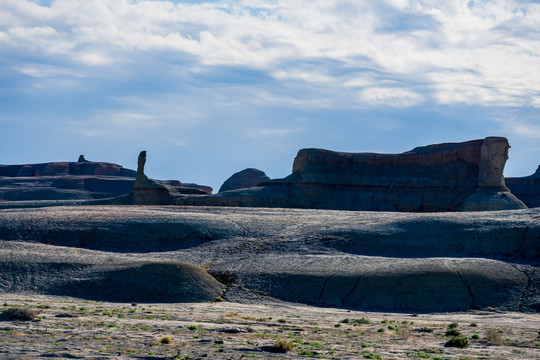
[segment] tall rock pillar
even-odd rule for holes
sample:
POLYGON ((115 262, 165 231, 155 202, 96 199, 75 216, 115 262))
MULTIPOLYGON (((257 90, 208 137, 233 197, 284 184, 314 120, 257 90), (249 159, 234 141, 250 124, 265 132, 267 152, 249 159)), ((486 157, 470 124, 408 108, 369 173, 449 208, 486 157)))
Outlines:
POLYGON ((480 159, 478 166, 478 185, 476 191, 465 200, 462 205, 461 210, 466 211, 487 211, 517 209, 522 209, 527 208, 525 204, 510 192, 510 191, 505 185, 503 172, 507 159, 510 146, 507 139, 503 137, 486 137, 481 148, 480 159))

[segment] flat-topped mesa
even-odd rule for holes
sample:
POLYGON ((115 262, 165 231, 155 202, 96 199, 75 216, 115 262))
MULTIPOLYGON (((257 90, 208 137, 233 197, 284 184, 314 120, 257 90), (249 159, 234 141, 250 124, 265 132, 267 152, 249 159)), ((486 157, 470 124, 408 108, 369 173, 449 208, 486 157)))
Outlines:
POLYGON ((503 173, 509 147, 507 139, 500 137, 489 137, 484 139, 458 143, 448 143, 419 147, 401 154, 348 153, 317 149, 303 149, 299 151, 294 161, 292 174, 283 179, 270 180, 262 183, 262 187, 223 192, 212 197, 183 199, 180 204, 267 207, 287 207, 344 210, 393 211, 477 211, 527 208, 524 204, 509 192, 504 183, 503 173))
POLYGON ((512 195, 504 183, 503 171, 508 155, 509 145, 507 139, 500 137, 489 137, 482 140, 475 140, 462 143, 448 143, 419 147, 401 154, 342 153, 316 149, 304 149, 299 152, 294 162, 292 175, 284 179, 291 181, 322 206, 341 209, 364 210, 436 211, 477 210, 494 210, 524 208, 524 204, 512 195))

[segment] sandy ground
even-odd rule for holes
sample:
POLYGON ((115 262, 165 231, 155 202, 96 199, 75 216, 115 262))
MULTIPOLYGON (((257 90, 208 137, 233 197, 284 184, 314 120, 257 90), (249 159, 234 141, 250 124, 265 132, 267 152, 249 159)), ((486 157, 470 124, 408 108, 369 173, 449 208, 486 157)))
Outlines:
POLYGON ((245 358, 272 359, 324 358, 330 359, 540 359, 540 315, 509 312, 499 312, 495 309, 462 313, 426 314, 408 314, 365 312, 282 303, 251 305, 226 302, 199 303, 149 304, 94 302, 71 298, 15 294, 1 294, 0 299, 0 311, 15 307, 30 308, 40 312, 35 321, 19 321, 5 320, 0 323, 0 359, 241 359, 245 358), (445 347, 449 337, 445 335, 451 323, 457 323, 457 329, 470 341, 467 348, 445 347), (282 353, 276 352, 275 346, 278 341, 292 346, 292 350, 282 353), (355 318, 363 320, 355 324, 355 318))

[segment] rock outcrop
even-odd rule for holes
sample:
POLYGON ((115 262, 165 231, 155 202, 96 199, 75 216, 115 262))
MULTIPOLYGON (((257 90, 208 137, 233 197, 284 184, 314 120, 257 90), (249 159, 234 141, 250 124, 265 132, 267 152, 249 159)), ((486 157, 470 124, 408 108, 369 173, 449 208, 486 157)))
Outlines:
MULTIPOLYGON (((126 196, 132 193, 137 174, 134 170, 124 168, 116 164, 104 162, 93 162, 85 159, 81 154, 77 162, 56 162, 36 164, 16 165, 0 165, 0 201, 57 201, 66 200, 73 201, 77 200, 88 201, 126 196)), ((177 180, 152 180, 159 188, 160 184, 182 194, 209 194, 213 191, 210 187, 194 184, 183 184, 177 180)), ((144 173, 139 179, 139 188, 145 180, 144 173)))
POLYGON ((0 200, 11 201, 50 200, 85 200, 109 198, 129 194, 132 190, 136 172, 113 163, 83 161, 80 156, 78 162, 56 162, 36 164, 16 165, 0 165, 0 200))
POLYGON ((18 292, 72 296, 97 300, 170 302, 215 300, 217 295, 231 301, 242 302, 273 298, 316 305, 384 311, 428 312, 459 311, 492 307, 502 310, 540 312, 540 209, 487 212, 424 213, 346 212, 324 210, 188 207, 110 206, 55 207, 26 209, 4 209, 0 211, 0 293, 18 292), (229 287, 222 295, 223 286, 212 280, 201 267, 206 268, 229 287))
POLYGON ((529 176, 523 177, 513 177, 505 179, 507 187, 510 189, 513 194, 526 204, 529 208, 540 207, 540 167, 539 165, 535 173, 529 176))
POLYGON ((179 199, 179 203, 234 206, 283 207, 348 210, 397 211, 419 212, 428 211, 493 210, 527 208, 524 204, 512 194, 504 184, 503 171, 508 155, 509 144, 504 137, 489 137, 485 139, 459 143, 449 143, 419 147, 401 154, 347 153, 316 149, 301 149, 294 161, 292 174, 285 178, 263 182, 262 187, 223 192, 210 197, 179 199))
POLYGON ((133 203, 139 205, 160 205, 171 204, 174 198, 180 195, 178 192, 173 186, 161 184, 148 178, 144 173, 144 169, 146 161, 146 151, 141 151, 138 157, 138 166, 132 194, 133 203))
POLYGON ((256 187, 261 183, 271 179, 263 171, 256 169, 252 168, 248 168, 234 174, 223 183, 219 190, 219 192, 241 189, 256 187))

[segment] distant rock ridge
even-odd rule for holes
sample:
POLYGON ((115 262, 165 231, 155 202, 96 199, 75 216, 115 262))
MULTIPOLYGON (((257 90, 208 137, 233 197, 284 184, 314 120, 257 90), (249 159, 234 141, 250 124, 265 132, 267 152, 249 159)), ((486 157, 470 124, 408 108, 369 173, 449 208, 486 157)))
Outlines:
POLYGON ((258 169, 248 168, 234 174, 225 181, 220 188, 219 192, 248 188, 255 187, 261 183, 270 179, 265 172, 258 169))
POLYGON ((531 175, 523 177, 511 177, 505 179, 506 184, 513 194, 517 196, 521 200, 530 208, 540 207, 540 166, 538 166, 536 172, 531 175))
POLYGON ((292 174, 283 179, 270 180, 262 183, 262 187, 222 192, 212 196, 177 199, 179 204, 327 209, 344 210, 393 211, 482 211, 527 208, 524 204, 509 191, 504 182, 503 172, 508 155, 509 144, 505 137, 488 137, 484 139, 458 143, 448 143, 419 147, 401 154, 348 153, 317 149, 301 149, 294 161, 292 174))
POLYGON ((76 162, 56 162, 32 164, 20 165, 0 165, 0 177, 22 177, 45 176, 85 175, 95 175, 118 176, 135 178, 136 172, 132 170, 126 169, 119 165, 106 162, 99 162, 80 161, 76 162))
MULTIPOLYGON (((100 199, 114 198, 126 196, 132 193, 137 174, 134 170, 128 169, 116 164, 105 162, 94 162, 86 160, 84 155, 80 155, 77 162, 57 162, 17 165, 0 165, 0 201, 44 201, 79 200, 86 201, 100 199)), ((179 180, 151 180, 157 184, 171 188, 173 192, 192 194, 208 194, 212 192, 212 188, 193 184, 185 187, 179 180)), ((130 200, 123 199, 120 204, 130 200)))

